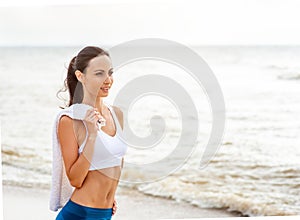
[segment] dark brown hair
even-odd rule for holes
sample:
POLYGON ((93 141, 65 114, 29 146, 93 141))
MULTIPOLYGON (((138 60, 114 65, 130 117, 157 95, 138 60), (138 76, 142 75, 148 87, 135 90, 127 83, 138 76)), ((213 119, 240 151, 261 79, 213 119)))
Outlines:
MULTIPOLYGON (((92 46, 87 46, 80 51, 77 56, 73 57, 70 62, 68 67, 67 76, 65 80, 64 81, 64 87, 57 92, 56 95, 59 99, 58 94, 61 92, 65 92, 67 89, 69 92, 69 102, 67 106, 68 107, 76 103, 81 103, 83 98, 83 88, 81 83, 77 78, 74 71, 78 70, 85 74, 86 67, 88 66, 90 60, 100 55, 106 55, 110 57, 108 52, 98 47, 92 46)), ((65 108, 60 106, 60 108, 64 109, 65 108)))

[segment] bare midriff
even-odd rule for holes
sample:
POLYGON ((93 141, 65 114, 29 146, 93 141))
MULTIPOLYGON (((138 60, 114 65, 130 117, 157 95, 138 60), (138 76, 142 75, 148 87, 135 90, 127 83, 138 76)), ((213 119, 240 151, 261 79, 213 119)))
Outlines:
POLYGON ((89 171, 84 181, 82 186, 79 188, 75 188, 75 189, 71 197, 72 201, 81 205, 96 208, 112 208, 114 200, 115 194, 118 184, 121 172, 121 166, 115 166, 117 167, 103 168, 105 169, 95 170, 89 171))

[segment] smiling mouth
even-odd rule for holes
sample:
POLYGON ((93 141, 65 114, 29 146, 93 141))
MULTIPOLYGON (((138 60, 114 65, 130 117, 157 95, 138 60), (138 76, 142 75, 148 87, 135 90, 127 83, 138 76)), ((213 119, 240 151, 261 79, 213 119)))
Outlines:
POLYGON ((100 89, 105 92, 109 92, 107 91, 111 88, 109 87, 101 87, 100 89))

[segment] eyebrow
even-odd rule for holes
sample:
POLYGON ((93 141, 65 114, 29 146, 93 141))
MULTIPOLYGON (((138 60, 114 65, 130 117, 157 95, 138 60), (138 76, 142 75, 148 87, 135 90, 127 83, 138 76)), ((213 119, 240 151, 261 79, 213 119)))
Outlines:
MULTIPOLYGON (((101 71, 102 72, 106 72, 104 70, 100 69, 99 70, 95 70, 94 72, 101 71)), ((108 71, 112 71, 114 69, 112 68, 108 71)))

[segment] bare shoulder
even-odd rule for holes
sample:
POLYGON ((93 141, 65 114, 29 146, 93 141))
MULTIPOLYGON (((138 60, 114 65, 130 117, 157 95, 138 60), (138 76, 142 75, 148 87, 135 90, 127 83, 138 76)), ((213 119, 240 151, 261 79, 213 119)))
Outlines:
POLYGON ((58 128, 58 132, 60 135, 61 136, 65 135, 67 133, 72 134, 73 129, 70 128, 73 128, 73 119, 67 115, 62 115, 59 120, 58 128))
POLYGON ((70 117, 71 116, 66 115, 62 115, 59 120, 58 129, 58 133, 60 138, 70 138, 77 141, 79 137, 80 140, 81 136, 77 134, 80 133, 78 134, 82 133, 78 131, 80 131, 84 132, 79 123, 81 123, 77 120, 75 120, 70 117))
POLYGON ((115 109, 113 110, 117 113, 116 114, 120 113, 118 114, 123 114, 122 110, 118 107, 116 106, 111 106, 115 109))
POLYGON ((112 106, 115 112, 120 124, 122 129, 123 129, 123 114, 122 110, 118 107, 116 106, 112 106))
POLYGON ((70 116, 66 115, 62 115, 59 120, 59 124, 62 125, 70 125, 73 121, 73 120, 70 116))
POLYGON ((62 115, 59 120, 60 125, 61 124, 69 125, 73 124, 71 125, 74 126, 74 127, 79 125, 80 124, 80 120, 78 120, 74 119, 67 115, 62 115))
POLYGON ((67 115, 62 115, 59 120, 59 127, 64 126, 62 127, 67 127, 71 128, 72 126, 72 128, 76 126, 74 125, 77 125, 77 120, 75 120, 69 116, 67 115))
POLYGON ((74 129, 73 119, 66 115, 61 116, 61 117, 59 121, 58 128, 58 135, 62 148, 68 148, 71 146, 75 148, 77 147, 77 140, 76 133, 74 129))

